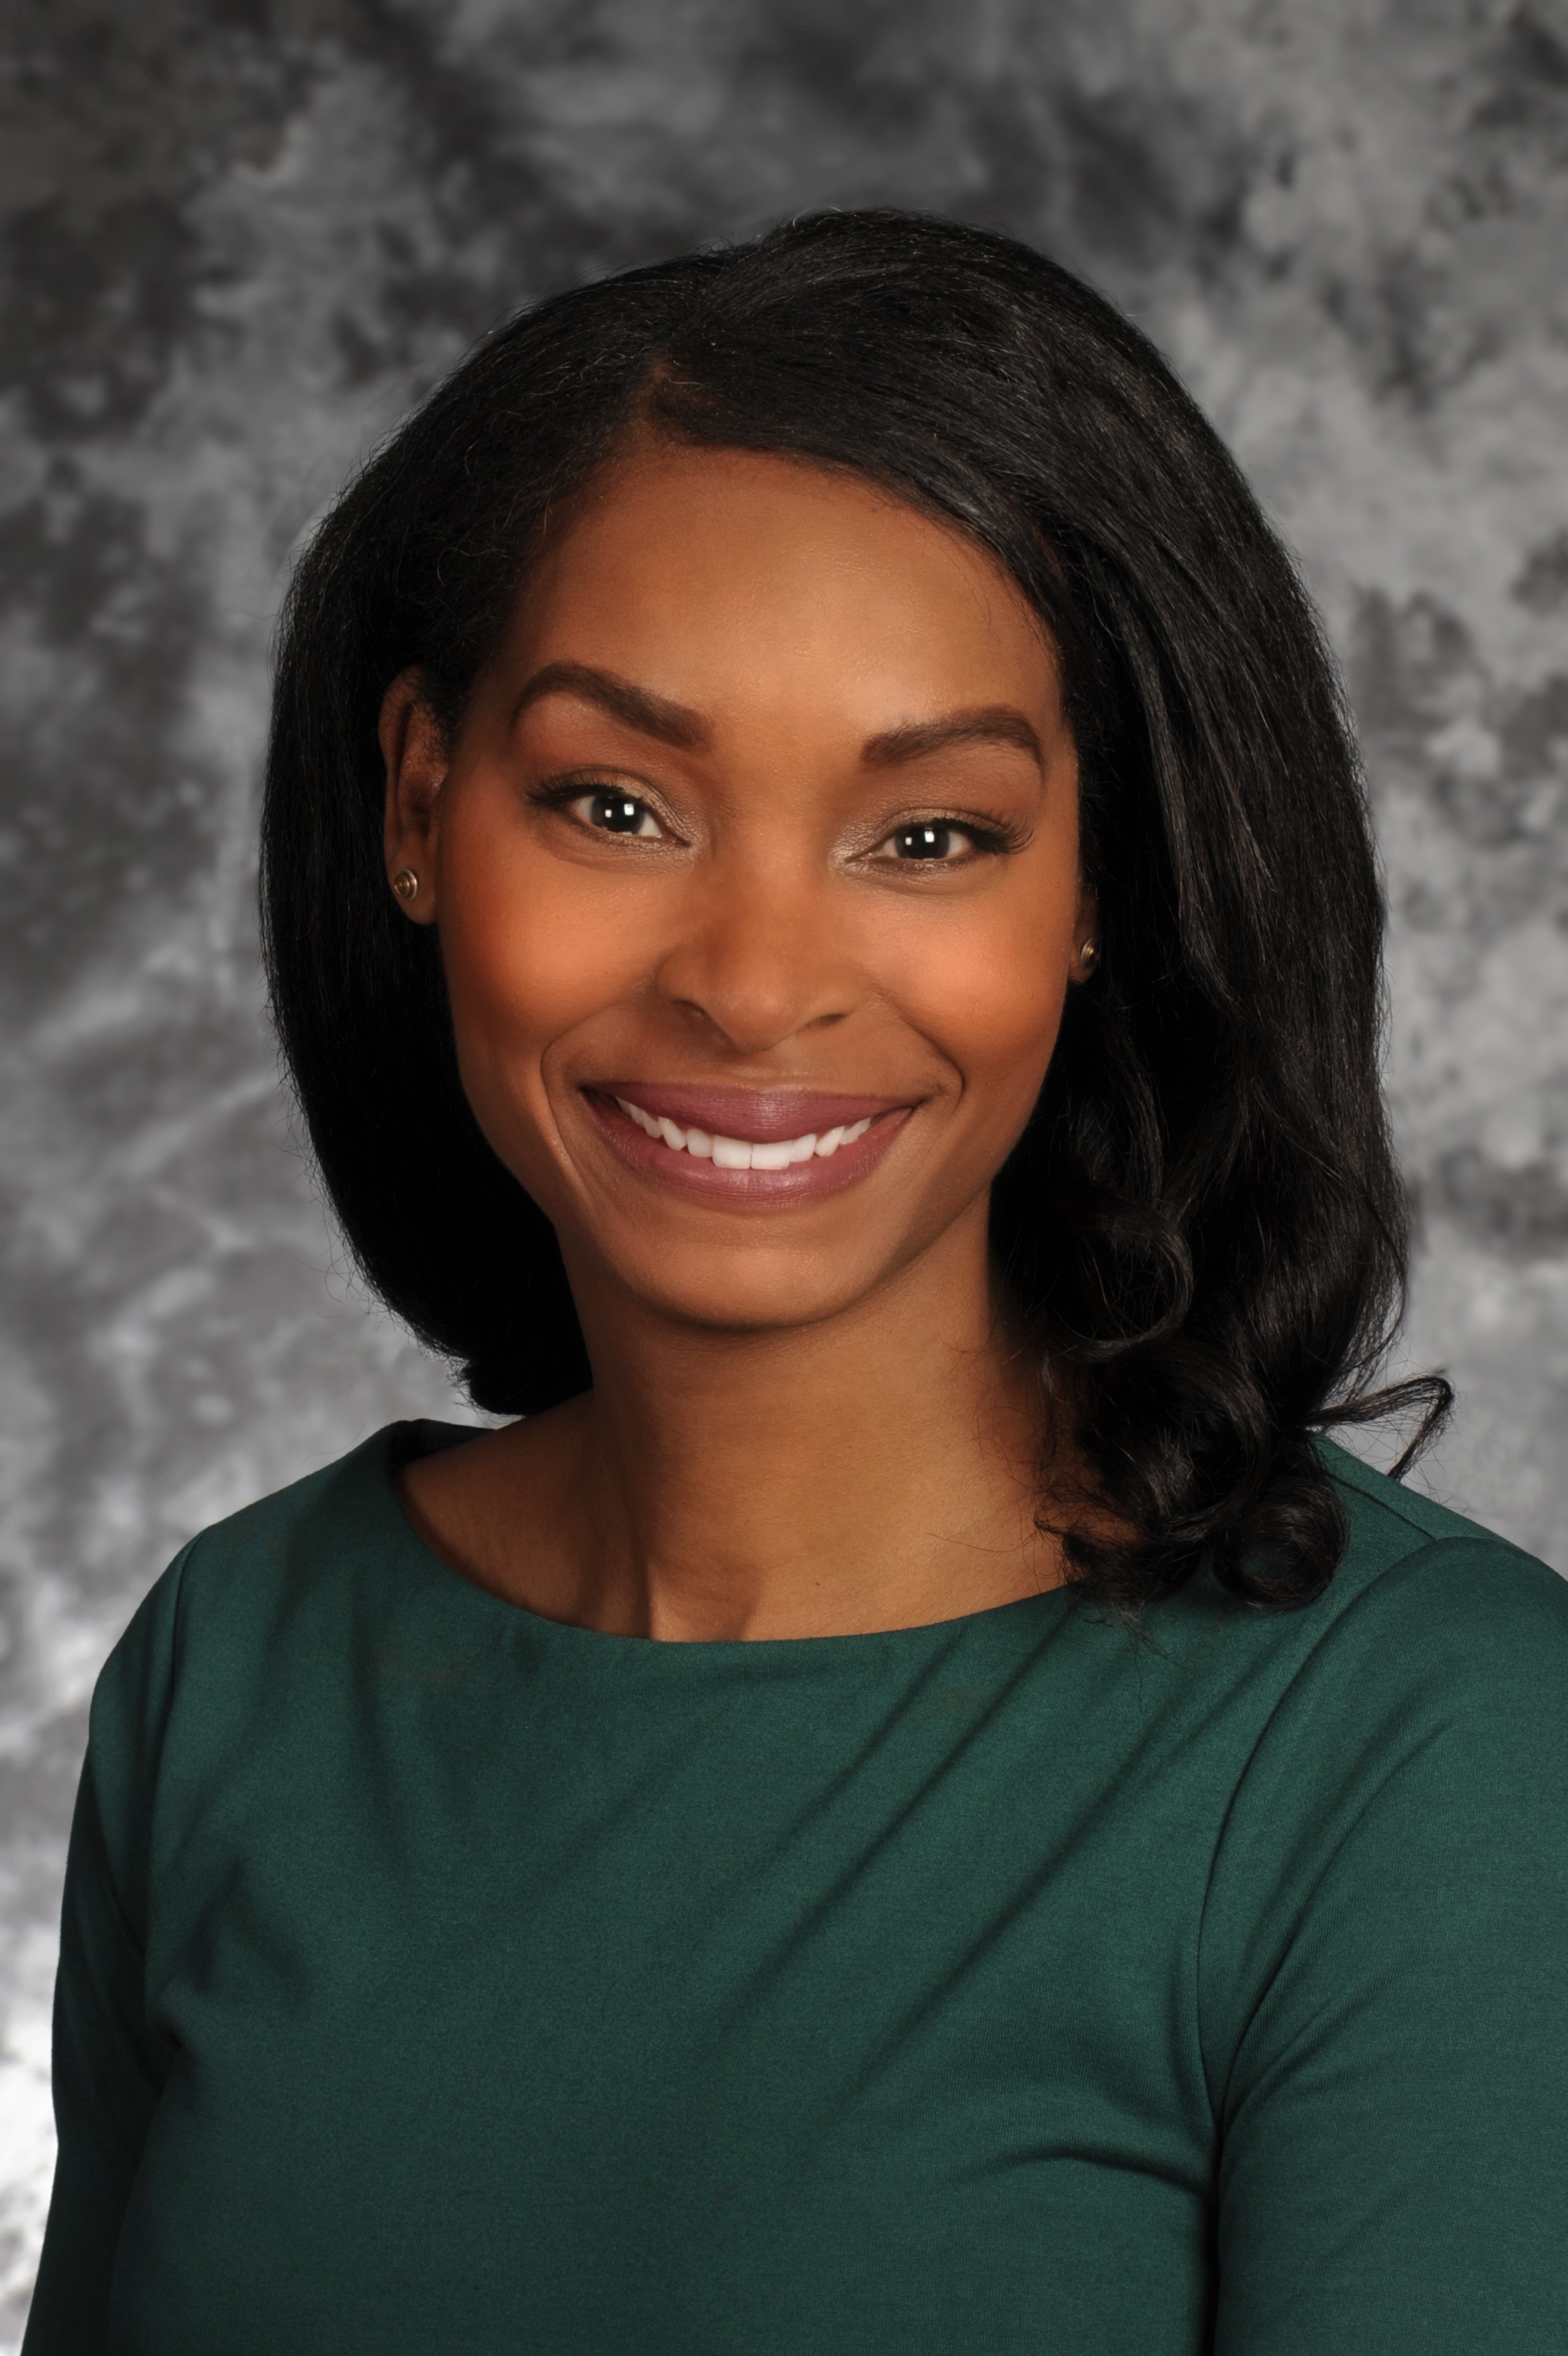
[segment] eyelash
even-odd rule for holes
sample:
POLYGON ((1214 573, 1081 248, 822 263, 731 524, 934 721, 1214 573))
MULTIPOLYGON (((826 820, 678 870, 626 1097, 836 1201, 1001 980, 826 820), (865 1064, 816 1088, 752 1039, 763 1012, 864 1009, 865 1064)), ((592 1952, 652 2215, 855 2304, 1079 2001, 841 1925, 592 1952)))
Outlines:
MULTIPOLYGON (((662 827, 665 823, 650 801, 609 780, 582 777, 546 783, 531 789, 528 798, 536 808, 568 810, 573 803, 599 795, 615 798, 646 809, 662 827)), ((610 831, 589 828, 590 832, 610 831)))
POLYGON ((948 868, 968 864, 970 856, 1005 856, 1021 849, 1026 838, 1026 830, 1022 827, 951 813, 942 813, 908 821, 889 830, 874 848, 880 851, 882 844, 916 830, 950 830, 968 838, 972 847, 972 853, 950 860, 887 859, 877 863, 918 868, 925 866, 948 868))
MULTIPOLYGON (((972 847, 972 853, 950 860, 887 859, 877 863, 918 868, 923 866, 949 868, 968 864, 971 856, 1005 856, 1021 849, 1027 838, 1026 828, 993 819, 982 819, 952 811, 907 820, 888 831, 873 848, 879 851, 884 843, 917 828, 949 829, 968 838, 972 847)), ((536 808, 568 810, 571 805, 596 794, 615 796, 647 811, 660 825, 666 824, 651 801, 607 780, 578 777, 545 783, 531 790, 529 799, 536 808)), ((587 831, 611 833, 618 830, 586 827, 587 831)))

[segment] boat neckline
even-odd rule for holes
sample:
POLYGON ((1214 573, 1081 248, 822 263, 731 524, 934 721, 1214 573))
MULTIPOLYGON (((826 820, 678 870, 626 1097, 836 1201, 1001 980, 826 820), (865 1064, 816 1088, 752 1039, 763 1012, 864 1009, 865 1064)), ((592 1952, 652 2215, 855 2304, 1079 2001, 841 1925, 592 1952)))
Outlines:
POLYGON ((363 1451, 373 1462, 376 1493, 391 1517, 407 1559, 447 1585, 463 1590, 511 1622, 550 1638, 587 1646, 628 1648, 639 1657, 688 1656, 696 1659, 725 1655, 756 1659, 825 1653, 853 1647, 887 1649, 1002 1623, 1011 1615, 1057 1616, 1078 1600, 1070 1584, 1047 1589, 971 1612, 886 1629, 772 1638, 659 1638, 596 1629, 574 1622, 555 1619, 495 1592, 459 1570, 428 1544, 413 1524, 396 1491, 397 1476, 406 1464, 478 1437, 487 1427, 456 1425, 421 1417, 390 1424, 372 1436, 363 1451))

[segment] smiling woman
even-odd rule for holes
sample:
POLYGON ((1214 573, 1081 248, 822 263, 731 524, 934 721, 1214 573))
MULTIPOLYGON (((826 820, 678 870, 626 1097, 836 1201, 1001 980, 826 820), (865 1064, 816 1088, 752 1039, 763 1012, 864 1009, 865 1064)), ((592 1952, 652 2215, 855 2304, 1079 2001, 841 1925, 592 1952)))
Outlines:
POLYGON ((554 521, 450 744, 424 704, 417 669, 393 683, 381 722, 392 778, 385 858, 428 879, 410 914, 437 930, 463 1090, 489 1147, 547 1214, 564 1253, 578 1315, 621 1336, 653 1312, 713 1331, 798 1332, 866 1303, 906 1319, 910 1346, 935 1330, 987 1356, 986 1191, 1036 1101, 1091 916, 1079 873, 1075 755, 1052 657, 1035 612, 984 552, 899 500, 786 456, 650 446, 621 455, 554 521))
POLYGON ((276 1017, 324 1177, 368 1276, 507 1426, 399 1429, 192 1544, 148 1601, 100 1683, 68 1885, 55 2063, 62 2154, 29 2350, 203 2351, 1025 2351, 1256 2356, 1561 2347, 1568 2061, 1557 1961, 1568 1927, 1568 1599, 1550 1572, 1337 1451, 1325 1430, 1398 1408, 1441 1416, 1440 1381, 1372 1388, 1400 1299, 1404 1222, 1377 1084, 1380 904, 1358 773, 1335 682, 1291 568, 1220 447, 1146 342, 1077 280, 1006 240, 901 215, 839 215, 574 292, 499 330, 349 487, 302 565, 284 633, 265 826, 264 906, 276 1017))

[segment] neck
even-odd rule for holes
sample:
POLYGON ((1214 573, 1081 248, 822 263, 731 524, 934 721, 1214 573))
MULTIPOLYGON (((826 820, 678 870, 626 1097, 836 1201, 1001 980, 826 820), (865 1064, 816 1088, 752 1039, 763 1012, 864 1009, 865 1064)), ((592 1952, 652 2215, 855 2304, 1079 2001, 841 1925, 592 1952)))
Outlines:
POLYGON ((591 1271, 572 1271, 595 1368, 594 1392, 560 1413, 552 1523, 564 1540, 565 1615, 600 1628, 672 1638, 767 1637, 852 1633, 956 1618, 1059 1582, 1059 1552, 1034 1526, 1045 1419, 1037 1369, 999 1310, 987 1270, 983 1205, 919 1262, 849 1312, 804 1328, 750 1333, 691 1329, 599 1290, 591 1271))

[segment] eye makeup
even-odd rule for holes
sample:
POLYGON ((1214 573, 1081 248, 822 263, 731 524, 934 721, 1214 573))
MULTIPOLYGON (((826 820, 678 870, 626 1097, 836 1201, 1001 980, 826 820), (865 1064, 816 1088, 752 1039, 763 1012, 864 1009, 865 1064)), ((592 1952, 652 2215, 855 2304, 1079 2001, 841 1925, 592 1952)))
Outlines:
MULTIPOLYGON (((927 870, 969 866, 979 859, 1009 855, 1024 848, 1031 836, 1027 826, 994 816, 940 809, 900 819, 855 856, 880 866, 927 870)), ((628 841, 682 841, 650 796, 631 791, 623 784, 600 776, 578 776, 545 781, 529 790, 528 798, 532 807, 572 813, 576 803, 596 804, 594 815, 575 819, 585 830, 628 841)))

